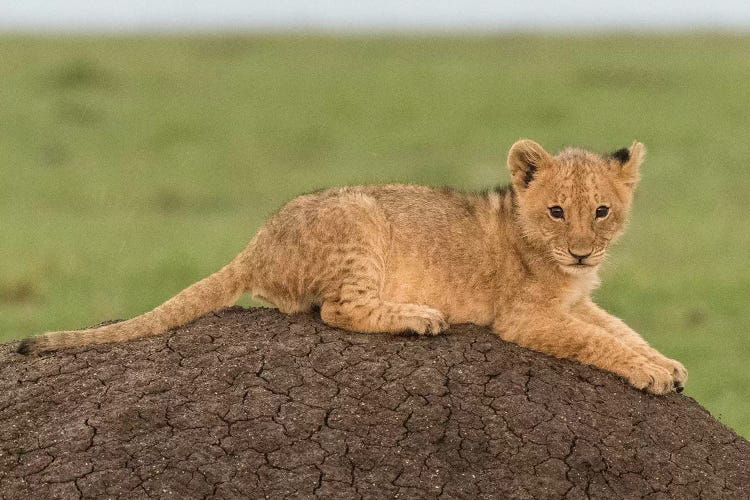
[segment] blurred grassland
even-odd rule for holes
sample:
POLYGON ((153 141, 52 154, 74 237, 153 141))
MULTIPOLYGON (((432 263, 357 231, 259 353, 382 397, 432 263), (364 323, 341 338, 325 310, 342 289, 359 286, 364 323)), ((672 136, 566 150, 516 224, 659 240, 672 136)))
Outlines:
POLYGON ((691 375, 687 391, 727 424, 750 438, 750 265, 750 218, 743 212, 750 204, 750 36, 678 35, 674 36, 514 36, 469 38, 288 36, 129 38, 0 37, 0 338, 8 340, 47 330, 80 327, 144 312, 225 263, 240 251, 268 214, 296 194, 328 186, 361 183, 402 182, 480 189, 508 180, 503 161, 508 147, 519 137, 533 137, 552 151, 571 144, 608 152, 640 139, 650 149, 630 229, 605 268, 598 301, 630 324, 663 352, 686 363, 691 375))

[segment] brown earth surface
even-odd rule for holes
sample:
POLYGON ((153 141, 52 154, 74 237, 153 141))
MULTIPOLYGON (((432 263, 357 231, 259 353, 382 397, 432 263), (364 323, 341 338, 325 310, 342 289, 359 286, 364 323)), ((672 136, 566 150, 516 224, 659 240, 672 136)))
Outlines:
POLYGON ((273 310, 229 308, 166 335, 133 342, 69 350, 34 359, 14 353, 14 343, 0 346, 0 496, 15 499, 114 497, 141 498, 589 498, 750 498, 750 443, 719 423, 692 399, 676 394, 658 398, 632 389, 615 376, 573 362, 554 359, 501 341, 486 329, 467 325, 451 327, 449 335, 428 338, 350 333, 328 327, 313 315, 284 316, 273 310))

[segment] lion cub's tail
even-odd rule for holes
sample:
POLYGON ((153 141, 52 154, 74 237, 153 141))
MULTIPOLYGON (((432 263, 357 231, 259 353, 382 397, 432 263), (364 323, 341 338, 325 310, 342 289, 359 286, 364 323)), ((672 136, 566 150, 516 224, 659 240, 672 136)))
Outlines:
POLYGON ((157 335, 187 323, 211 311, 233 304, 247 288, 248 279, 240 255, 230 263, 217 272, 190 286, 153 310, 129 320, 89 329, 79 330, 50 332, 23 340, 18 348, 18 352, 24 354, 40 353, 65 348, 97 343, 119 342, 149 336, 157 335))

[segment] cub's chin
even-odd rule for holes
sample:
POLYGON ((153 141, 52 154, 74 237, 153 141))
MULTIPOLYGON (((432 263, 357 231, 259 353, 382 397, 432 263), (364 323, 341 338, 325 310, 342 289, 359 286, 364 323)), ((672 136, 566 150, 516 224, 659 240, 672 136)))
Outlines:
POLYGON ((591 273, 595 271, 597 267, 596 265, 580 264, 559 264, 559 266, 563 272, 573 275, 578 275, 591 273))

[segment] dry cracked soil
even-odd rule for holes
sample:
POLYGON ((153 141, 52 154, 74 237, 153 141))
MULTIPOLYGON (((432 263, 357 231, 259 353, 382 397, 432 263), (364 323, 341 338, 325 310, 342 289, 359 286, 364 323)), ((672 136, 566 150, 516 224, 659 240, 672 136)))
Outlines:
POLYGON ((503 342, 486 329, 467 325, 453 326, 448 335, 428 337, 355 334, 328 327, 313 315, 286 316, 270 309, 243 309, 235 307, 212 314, 167 335, 132 342, 68 350, 33 359, 15 353, 13 344, 0 345, 0 496, 13 499, 68 498, 529 498, 750 498, 750 443, 714 419, 691 398, 676 394, 658 398, 632 389, 615 376, 573 362, 559 360, 503 342))

